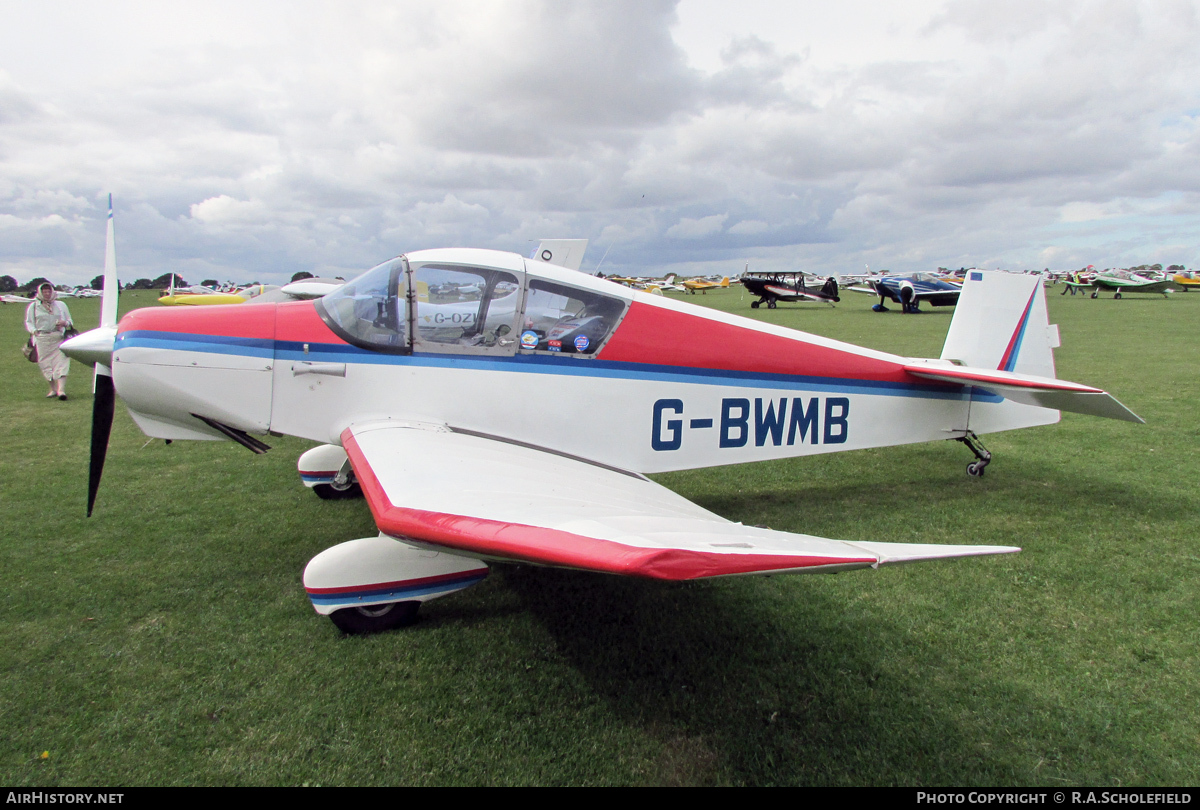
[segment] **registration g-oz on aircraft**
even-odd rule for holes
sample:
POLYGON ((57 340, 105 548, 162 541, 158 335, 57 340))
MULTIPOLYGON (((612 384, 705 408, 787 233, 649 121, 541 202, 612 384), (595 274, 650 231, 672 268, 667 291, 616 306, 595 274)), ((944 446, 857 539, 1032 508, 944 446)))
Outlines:
MULTIPOLYGON (((735 575, 840 571, 927 559, 1015 552, 1011 547, 846 542, 731 523, 644 477, 650 473, 951 438, 962 440, 977 454, 968 471, 980 475, 989 458, 974 434, 1054 423, 1062 409, 1133 421, 1142 421, 1100 389, 1054 379, 1053 353, 1058 330, 1048 325, 1043 287, 1036 276, 973 272, 967 281, 940 360, 913 360, 686 304, 508 253, 466 248, 413 252, 380 265, 320 300, 257 306, 140 309, 127 314, 118 327, 83 335, 64 350, 111 368, 115 389, 144 433, 166 439, 233 439, 260 452, 267 446, 249 434, 289 434, 325 443, 300 459, 307 483, 361 484, 379 530, 378 536, 343 542, 313 558, 303 580, 314 608, 349 633, 385 629, 411 621, 419 604, 483 579, 490 559, 674 580, 735 575), (424 318, 422 308, 458 314, 469 298, 472 318, 424 318)), ((95 496, 107 429, 103 393, 97 395, 91 498, 95 496)))

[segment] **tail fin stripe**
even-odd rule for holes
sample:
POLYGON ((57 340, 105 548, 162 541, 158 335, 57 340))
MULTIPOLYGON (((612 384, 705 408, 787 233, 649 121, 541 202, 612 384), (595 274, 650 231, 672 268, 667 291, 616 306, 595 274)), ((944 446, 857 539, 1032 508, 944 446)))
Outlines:
POLYGON ((1036 286, 1025 308, 997 369, 1010 372, 1014 370, 1028 322, 1030 313, 1037 290, 1036 286))

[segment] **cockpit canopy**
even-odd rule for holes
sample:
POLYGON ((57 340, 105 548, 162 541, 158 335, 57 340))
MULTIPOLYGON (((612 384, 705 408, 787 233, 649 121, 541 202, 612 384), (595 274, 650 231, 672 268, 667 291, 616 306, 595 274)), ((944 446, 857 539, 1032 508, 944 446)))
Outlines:
POLYGON ((415 261, 404 255, 375 267, 317 301, 318 311, 332 329, 352 344, 379 352, 406 353, 413 351, 501 354, 546 352, 591 357, 601 348, 625 313, 627 299, 591 289, 597 282, 574 284, 530 274, 507 261, 508 269, 438 260, 415 261))

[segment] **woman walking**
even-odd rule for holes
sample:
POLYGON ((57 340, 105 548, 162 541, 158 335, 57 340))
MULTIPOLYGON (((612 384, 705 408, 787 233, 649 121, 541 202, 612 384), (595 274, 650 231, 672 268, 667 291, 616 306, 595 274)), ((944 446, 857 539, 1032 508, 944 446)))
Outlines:
POLYGON ((67 398, 65 391, 65 379, 69 370, 69 359, 60 351, 59 346, 63 342, 65 330, 72 325, 71 316, 65 304, 58 300, 53 286, 47 282, 39 286, 36 299, 27 309, 25 323, 26 329, 32 336, 38 352, 38 365, 45 379, 49 382, 50 388, 47 398, 56 397, 64 402, 67 398))

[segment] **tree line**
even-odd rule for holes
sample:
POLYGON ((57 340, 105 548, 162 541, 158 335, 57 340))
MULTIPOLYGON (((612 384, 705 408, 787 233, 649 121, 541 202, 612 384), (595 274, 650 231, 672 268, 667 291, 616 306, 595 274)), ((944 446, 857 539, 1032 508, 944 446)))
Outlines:
MULTIPOLYGON (((119 290, 159 290, 171 288, 173 275, 175 287, 187 287, 191 284, 178 274, 165 273, 154 279, 141 278, 123 285, 118 281, 119 290)), ((23 284, 19 284, 16 278, 10 275, 2 275, 0 279, 0 293, 18 293, 32 295, 42 283, 51 283, 46 278, 38 276, 23 284)), ((98 275, 89 282, 89 287, 98 290, 103 288, 103 275, 98 275)), ((312 273, 301 271, 292 275, 291 282, 314 277, 312 273)), ((221 286, 221 282, 215 279, 206 279, 200 282, 202 286, 214 288, 221 286)), ((235 286, 242 287, 257 285, 259 281, 251 281, 235 286)))

